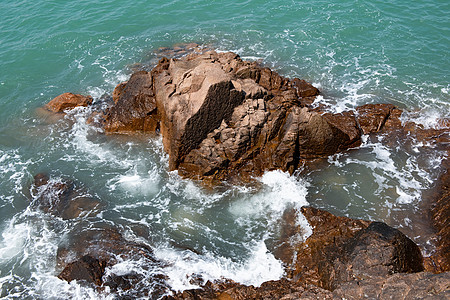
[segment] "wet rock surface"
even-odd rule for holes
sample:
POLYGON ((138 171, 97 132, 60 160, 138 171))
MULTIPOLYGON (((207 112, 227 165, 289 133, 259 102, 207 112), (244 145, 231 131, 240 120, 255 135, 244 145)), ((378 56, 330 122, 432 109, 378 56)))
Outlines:
POLYGON ((294 271, 291 277, 296 281, 304 281, 332 291, 341 284, 348 281, 365 279, 379 276, 384 277, 397 273, 418 272, 423 270, 423 260, 420 250, 416 244, 399 231, 381 222, 370 222, 335 216, 325 211, 308 207, 303 207, 302 212, 313 228, 313 234, 297 248, 297 253, 294 271))
POLYGON ((199 289, 188 290, 164 297, 164 299, 350 299, 446 299, 450 292, 450 273, 435 274, 423 272, 422 256, 418 247, 399 231, 383 223, 358 220, 335 216, 325 211, 309 207, 303 207, 302 212, 313 227, 313 234, 303 243, 297 244, 297 256, 292 271, 287 278, 263 283, 260 287, 248 286, 229 281, 207 283, 199 289))
POLYGON ((53 112, 63 112, 68 109, 72 109, 76 107, 83 106, 85 107, 91 105, 94 99, 90 96, 85 96, 78 94, 69 93, 65 93, 56 97, 49 102, 45 107, 47 109, 53 112))
POLYGON ((430 271, 437 272, 450 272, 450 160, 447 159, 443 162, 444 172, 438 180, 437 193, 432 204, 431 211, 431 218, 434 226, 437 231, 438 242, 437 243, 437 249, 430 258, 430 271))
POLYGON ((119 295, 125 291, 128 297, 137 297, 150 296, 156 299, 169 291, 165 276, 161 273, 162 263, 155 259, 151 248, 144 244, 126 239, 116 228, 106 225, 88 229, 83 225, 79 225, 80 229, 70 236, 67 243, 59 247, 57 258, 60 266, 64 266, 58 277, 69 282, 73 280, 82 281, 86 284, 96 286, 99 290, 103 290, 107 287, 111 291, 119 295))
POLYGON ((43 211, 65 219, 72 219, 80 217, 92 215, 98 212, 102 205, 99 199, 92 196, 86 191, 79 187, 72 181, 59 178, 57 179, 51 179, 47 174, 39 173, 34 178, 32 189, 33 204, 43 211))

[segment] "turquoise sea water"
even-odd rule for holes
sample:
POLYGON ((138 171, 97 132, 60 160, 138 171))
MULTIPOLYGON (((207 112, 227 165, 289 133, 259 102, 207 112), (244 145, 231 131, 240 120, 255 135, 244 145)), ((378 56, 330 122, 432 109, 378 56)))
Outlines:
POLYGON ((406 110, 403 119, 412 119, 428 127, 436 127, 438 117, 450 117, 450 16, 450 2, 443 0, 419 1, 274 1, 37 1, 0 1, 0 211, 0 296, 7 298, 115 298, 113 294, 102 293, 57 279, 56 251, 78 221, 96 222, 99 218, 118 226, 124 235, 145 240, 170 267, 164 270, 173 289, 192 288, 187 278, 194 273, 202 275, 205 280, 224 276, 244 283, 257 285, 265 280, 276 279, 282 275, 281 264, 271 252, 279 234, 279 222, 285 209, 308 204, 323 207, 338 214, 383 221, 402 229, 426 249, 430 247, 418 228, 423 192, 429 189, 439 173, 440 152, 427 153, 420 144, 407 148, 385 144, 380 140, 367 140, 360 151, 333 156, 323 169, 297 177, 278 172, 267 173, 262 179, 260 188, 238 186, 206 191, 198 183, 182 180, 168 171, 161 143, 157 138, 104 136, 85 123, 86 111, 76 111, 64 119, 52 123, 35 110, 62 92, 90 94, 97 100, 103 93, 111 93, 116 84, 127 79, 134 64, 153 62, 157 48, 193 42, 223 51, 236 51, 243 59, 258 60, 285 76, 303 78, 320 88, 322 95, 318 100, 337 112, 367 103, 391 102, 406 110), (30 203, 29 189, 33 176, 40 172, 50 173, 52 179, 71 178, 104 203, 104 212, 95 220, 83 219, 67 222, 35 209, 30 203), (143 236, 132 230, 137 225, 150 232, 143 236))

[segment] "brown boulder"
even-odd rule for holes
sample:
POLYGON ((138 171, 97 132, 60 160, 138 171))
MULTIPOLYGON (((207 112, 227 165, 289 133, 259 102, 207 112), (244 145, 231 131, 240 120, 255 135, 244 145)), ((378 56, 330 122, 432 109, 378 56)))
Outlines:
POLYGON ((102 285, 103 281, 103 276, 105 272, 105 268, 106 264, 104 261, 100 261, 88 255, 85 255, 78 260, 74 262, 68 264, 64 269, 57 277, 61 279, 70 282, 74 280, 87 282, 88 283, 92 283, 98 286, 102 285))
POLYGON ((85 107, 91 105, 94 99, 90 96, 84 96, 79 94, 65 93, 56 97, 46 104, 45 108, 51 111, 56 113, 63 112, 68 109, 72 109, 79 106, 83 106, 85 107))
POLYGON ((300 160, 326 156, 345 149, 359 140, 358 132, 343 132, 341 127, 334 125, 321 115, 304 107, 310 99, 318 94, 318 90, 307 83, 298 79, 291 81, 268 69, 260 67, 256 63, 243 61, 234 53, 219 53, 209 51, 201 54, 189 55, 178 60, 171 59, 166 67, 154 73, 154 85, 158 113, 161 118, 161 129, 164 147, 169 154, 169 167, 173 170, 177 169, 183 177, 199 178, 228 179, 234 175, 242 178, 262 174, 265 170, 276 169, 293 172, 300 165, 300 160))
POLYGON ((156 106, 153 88, 153 83, 151 74, 145 71, 141 71, 133 74, 127 82, 119 84, 114 91, 113 98, 115 105, 108 110, 104 118, 104 128, 106 132, 133 132, 137 131, 154 132, 158 126, 158 119, 156 113, 156 106))
POLYGON ((291 276, 294 280, 307 282, 332 291, 343 283, 354 280, 363 280, 376 277, 386 277, 395 273, 406 272, 418 272, 423 270, 423 259, 418 246, 399 231, 381 222, 369 222, 334 216, 326 212, 316 209, 303 207, 302 212, 313 228, 313 234, 302 244, 298 246, 295 270, 291 276))

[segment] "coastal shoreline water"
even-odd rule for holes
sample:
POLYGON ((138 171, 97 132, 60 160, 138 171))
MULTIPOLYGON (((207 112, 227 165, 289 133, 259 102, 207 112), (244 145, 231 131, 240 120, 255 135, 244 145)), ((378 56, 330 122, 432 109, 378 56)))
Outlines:
MULTIPOLYGON (((116 225, 133 238, 144 238, 152 245, 161 245, 161 256, 177 253, 175 260, 186 255, 195 263, 190 265, 181 260, 174 264, 173 270, 195 268, 207 278, 226 276, 250 284, 279 277, 280 264, 268 248, 277 231, 276 224, 284 208, 308 203, 342 215, 386 222, 405 231, 425 249, 433 249, 432 241, 414 235, 423 212, 422 204, 424 192, 432 188, 440 172, 441 152, 427 153, 425 145, 412 141, 407 152, 396 144, 386 145, 382 140, 368 139, 357 153, 352 151, 330 157, 322 169, 313 170, 305 176, 294 177, 276 173, 261 178, 262 188, 234 186, 208 192, 195 182, 183 180, 167 169, 167 158, 158 139, 146 137, 104 136, 85 123, 87 112, 81 109, 54 123, 36 114, 34 110, 66 91, 93 95, 95 102, 105 93, 111 93, 116 84, 127 79, 135 62, 144 65, 156 60, 155 48, 185 42, 195 42, 212 45, 222 51, 235 51, 243 57, 259 61, 288 77, 299 77, 315 84, 322 92, 319 102, 338 112, 367 103, 389 102, 406 109, 404 120, 413 119, 429 128, 439 128, 438 118, 449 117, 450 103, 447 63, 449 44, 446 21, 447 3, 439 1, 411 5, 379 3, 282 3, 277 1, 261 5, 253 3, 215 5, 200 0, 194 5, 173 0, 162 6, 154 4, 119 4, 112 1, 101 5, 85 2, 74 4, 29 3, 5 4, 1 23, 3 34, 0 38, 0 167, 1 173, 0 198, 2 239, 0 243, 0 284, 2 297, 59 297, 54 290, 62 290, 67 297, 109 298, 90 289, 83 290, 75 283, 68 284, 57 279, 56 252, 73 224, 30 207, 30 188, 34 175, 41 172, 49 173, 55 179, 70 178, 104 202, 107 208, 97 218, 116 225), (254 278, 239 279, 249 262, 265 261, 270 269, 254 270, 254 278), (190 249, 203 249, 201 255, 173 250, 171 243, 190 249), (273 198, 285 200, 281 207, 270 202, 273 198), (230 233, 221 231, 222 227, 233 228, 230 233), (265 227, 271 227, 268 238, 265 234, 265 227), (274 277, 263 277, 270 272, 274 277)), ((193 287, 186 279, 172 278, 173 285, 180 289, 193 287)))

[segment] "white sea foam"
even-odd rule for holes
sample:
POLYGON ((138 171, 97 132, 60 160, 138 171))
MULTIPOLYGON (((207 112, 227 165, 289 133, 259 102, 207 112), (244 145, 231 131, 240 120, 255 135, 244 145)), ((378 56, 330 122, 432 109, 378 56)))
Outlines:
MULTIPOLYGON (((292 208, 299 211, 302 206, 309 205, 306 200, 307 190, 307 184, 305 181, 289 175, 288 173, 277 170, 265 173, 259 180, 263 185, 261 191, 257 193, 249 198, 243 198, 236 201, 230 206, 230 212, 237 217, 237 222, 248 222, 249 218, 258 218, 260 217, 267 218, 269 226, 273 226, 279 221, 286 209, 292 208)), ((311 230, 308 223, 300 213, 298 213, 298 225, 305 229, 305 236, 309 235, 311 230)))
POLYGON ((285 273, 282 264, 268 251, 264 241, 260 241, 251 246, 249 258, 241 262, 237 262, 225 257, 217 256, 209 252, 203 255, 200 255, 190 251, 178 251, 171 248, 159 248, 155 249, 155 256, 169 265, 164 270, 169 278, 168 282, 174 290, 182 290, 199 287, 189 281, 197 277, 201 277, 203 282, 226 278, 245 284, 257 286, 268 280, 277 280, 285 273))
MULTIPOLYGON (((373 159, 369 160, 353 158, 345 158, 345 165, 350 164, 358 164, 363 165, 372 170, 372 173, 379 188, 374 192, 381 197, 389 188, 394 188, 397 195, 396 202, 400 204, 413 203, 421 200, 422 190, 428 188, 433 181, 429 172, 419 167, 416 156, 412 155, 408 155, 406 161, 398 161, 394 160, 393 155, 394 149, 391 149, 379 142, 367 142, 360 147, 370 149, 374 155, 373 159)), ((334 164, 342 167, 342 155, 338 155, 328 160, 335 163, 334 164)))

